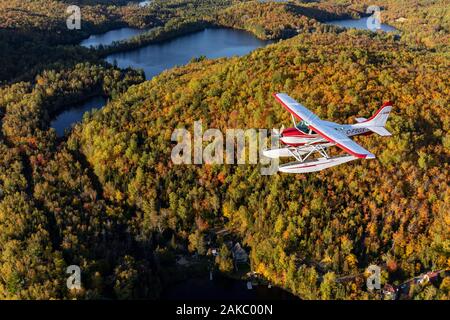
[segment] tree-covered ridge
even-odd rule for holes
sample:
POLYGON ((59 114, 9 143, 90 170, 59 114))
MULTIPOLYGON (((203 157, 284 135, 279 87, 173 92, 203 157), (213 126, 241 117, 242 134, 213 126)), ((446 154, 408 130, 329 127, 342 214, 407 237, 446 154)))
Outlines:
POLYGON ((202 17, 217 11, 233 2, 226 0, 187 0, 153 1, 151 6, 145 7, 139 7, 136 3, 130 2, 124 5, 123 1, 116 1, 117 5, 106 5, 104 1, 80 1, 69 4, 63 1, 49 0, 13 0, 0 3, 0 57, 3 62, 0 67, 0 81, 14 81, 29 80, 44 70, 56 68, 57 64, 62 65, 87 61, 96 62, 97 54, 86 49, 75 45, 92 34, 101 33, 113 29, 122 27, 149 28, 170 24, 174 25, 184 21, 189 21, 196 17, 202 17), (66 21, 70 14, 65 11, 70 4, 79 4, 81 9, 81 30, 68 30, 66 21))
POLYGON ((131 232, 130 209, 110 205, 103 197, 102 187, 87 166, 85 158, 75 149, 69 150, 64 142, 57 141, 54 130, 49 128, 50 116, 68 104, 85 99, 93 94, 101 94, 111 98, 118 95, 131 85, 143 81, 143 75, 133 70, 119 70, 106 65, 94 65, 87 63, 58 71, 49 70, 37 76, 34 83, 19 83, 0 89, 0 104, 3 118, 0 139, 1 154, 0 163, 0 248, 0 299, 120 298, 142 297, 153 298, 159 296, 159 282, 152 252, 143 252, 143 246, 131 232), (83 291, 69 292, 66 286, 66 267, 73 264, 80 266, 84 270, 83 291))
MULTIPOLYGON (((376 1, 345 0, 339 1, 339 5, 344 7, 348 10, 354 10, 362 14, 366 13, 366 7, 373 5, 378 5, 381 9, 381 19, 383 23, 387 23, 394 26, 402 31, 402 40, 417 45, 424 45, 430 48, 442 49, 444 51, 448 50, 448 46, 450 42, 450 5, 449 1, 429 0, 425 1, 419 0, 406 1, 398 0, 382 0, 376 1)), ((336 1, 330 0, 321 0, 322 4, 332 7, 336 7, 336 1)))
POLYGON ((67 30, 66 21, 69 15, 66 11, 68 4, 60 1, 46 0, 32 1, 28 0, 0 2, 0 55, 2 62, 0 69, 0 81, 19 81, 24 80, 29 81, 44 70, 59 68, 85 61, 97 61, 96 56, 84 48, 61 44, 73 44, 92 33, 104 31, 117 27, 126 26, 126 23, 120 21, 119 9, 99 6, 82 6, 82 30, 67 30))
POLYGON ((70 42, 73 36, 88 34, 96 29, 100 30, 108 24, 110 29, 112 25, 126 25, 121 21, 134 8, 134 6, 96 5, 92 5, 81 3, 71 3, 53 0, 14 0, 10 1, 3 1, 0 5, 0 28, 13 29, 17 31, 24 31, 33 32, 42 37, 53 40, 70 42), (82 29, 74 32, 67 29, 66 21, 70 13, 66 12, 67 8, 73 4, 81 7, 82 29))
MULTIPOLYGON (((126 49, 144 45, 151 42, 156 38, 161 39, 197 30, 205 26, 205 22, 247 30, 262 38, 279 38, 292 36, 299 32, 331 29, 317 21, 324 22, 331 19, 357 17, 365 14, 366 7, 372 3, 356 1, 327 1, 313 2, 291 1, 287 3, 267 2, 252 0, 171 0, 167 1, 155 0, 149 6, 141 7, 135 2, 116 1, 112 2, 98 1, 79 1, 74 3, 82 7, 82 30, 68 30, 66 26, 68 2, 52 0, 13 0, 0 3, 0 50, 3 63, 0 67, 0 81, 16 79, 22 80, 25 76, 32 77, 43 69, 46 64, 54 62, 69 54, 71 60, 75 59, 79 62, 90 59, 85 51, 75 47, 61 47, 56 44, 75 44, 92 33, 100 33, 115 28, 127 26, 140 28, 165 27, 160 31, 167 36, 143 35, 120 47, 126 49), (15 63, 10 60, 12 56, 24 57, 15 63)), ((387 0, 379 3, 383 10, 381 19, 405 32, 401 41, 438 48, 447 46, 449 38, 449 7, 444 2, 432 1, 423 4, 418 1, 405 5, 402 1, 387 0)))
MULTIPOLYGON (((205 253, 204 235, 216 227, 229 229, 251 249, 251 267, 277 284, 304 298, 375 298, 366 293, 362 275, 342 284, 339 277, 359 273, 372 262, 383 266, 383 282, 396 283, 427 270, 449 269, 449 210, 448 165, 450 145, 448 106, 449 102, 449 62, 446 44, 448 13, 440 1, 417 2, 418 16, 400 1, 386 0, 385 15, 404 15, 407 19, 401 38, 355 31, 341 33, 319 24, 330 17, 363 14, 366 3, 353 1, 292 2, 288 5, 224 0, 157 0, 145 10, 125 1, 89 0, 69 1, 84 6, 87 17, 86 29, 74 33, 66 32, 64 11, 68 1, 38 0, 13 0, 0 2, 0 80, 25 80, 0 87, 0 299, 97 298, 154 298, 175 278, 175 253, 205 253), (394 100, 394 108, 387 127, 395 136, 385 139, 375 136, 356 138, 377 156, 376 160, 360 161, 312 175, 262 177, 257 166, 174 166, 170 160, 170 136, 174 127, 189 127, 200 118, 208 128, 263 128, 288 124, 289 116, 269 95, 278 91, 286 91, 324 118, 351 123, 356 116, 371 116, 384 100, 394 100), (254 25, 264 29, 264 35, 283 35, 282 30, 299 29, 301 35, 240 58, 214 60, 194 59, 192 64, 166 72, 153 80, 133 87, 144 79, 141 72, 118 69, 101 61, 102 52, 64 44, 75 43, 91 34, 123 26, 146 27, 160 25, 155 33, 130 44, 140 46, 149 41, 158 41, 209 26, 223 13, 221 24, 255 31, 254 25), (98 94, 113 99, 102 111, 87 116, 71 135, 58 139, 49 125, 50 117, 72 104, 98 94), (66 266, 77 264, 83 269, 83 291, 66 290, 66 266), (412 21, 424 16, 422 28, 414 28, 412 21), (433 50, 426 50, 424 36, 431 38, 433 50), (431 24, 443 26, 430 33, 431 24)), ((429 286, 412 289, 412 297, 419 299, 449 299, 450 277, 446 277, 438 289, 429 286)), ((230 250, 219 242, 220 254, 215 261, 221 271, 230 270, 230 250)))
MULTIPOLYGON (((238 4, 246 1, 214 0, 185 0, 153 1, 151 5, 143 8, 134 3, 123 5, 106 5, 102 1, 95 5, 90 2, 80 2, 82 22, 81 30, 68 30, 66 24, 68 3, 52 0, 14 0, 0 3, 0 56, 3 62, 0 67, 0 81, 28 81, 44 70, 57 68, 62 65, 78 63, 88 61, 98 64, 98 58, 109 53, 133 49, 151 43, 163 41, 184 34, 215 26, 237 27, 251 31, 261 38, 267 38, 266 33, 272 38, 291 36, 299 31, 314 29, 310 26, 318 23, 301 15, 307 9, 302 7, 303 12, 292 14, 295 10, 282 4, 264 4, 254 1, 245 7, 238 4), (91 34, 104 32, 108 30, 126 26, 140 28, 154 29, 137 37, 116 44, 96 52, 74 45, 91 34), (242 11, 251 16, 267 11, 275 10, 276 14, 269 15, 261 21, 255 16, 255 26, 235 25, 233 15, 221 14, 222 10, 235 7, 232 12, 237 14, 242 11), (279 15, 281 25, 270 23, 271 19, 279 15), (249 7, 259 8, 246 13, 245 8, 249 7), (299 30, 292 30, 293 25, 299 30)), ((308 16, 320 16, 324 12, 317 10, 308 13, 308 16)))
POLYGON ((235 1, 235 2, 215 0, 201 2, 197 0, 181 1, 174 0, 180 6, 179 10, 173 11, 172 2, 164 3, 163 9, 157 6, 151 8, 157 10, 158 16, 169 18, 163 26, 159 26, 132 38, 117 42, 108 46, 99 48, 99 52, 102 56, 115 52, 131 50, 148 44, 161 42, 178 36, 213 27, 223 27, 246 30, 261 39, 278 39, 291 37, 301 32, 308 32, 332 30, 337 28, 318 22, 334 19, 350 17, 356 12, 341 6, 332 8, 315 5, 302 5, 291 3, 263 2, 255 0, 235 1), (169 15, 166 11, 167 7, 172 9, 169 15))
POLYGON ((0 89, 0 112, 4 113, 2 121, 2 134, 11 142, 17 144, 23 143, 37 147, 36 137, 38 132, 45 132, 49 127, 50 118, 71 104, 75 104, 95 95, 103 95, 107 97, 113 97, 125 91, 129 86, 143 81, 144 77, 142 73, 134 70, 119 70, 106 64, 100 65, 85 64, 78 64, 73 68, 64 68, 60 70, 48 70, 37 76, 34 83, 28 82, 17 83, 0 89))
POLYGON ((159 268, 153 259, 153 253, 147 250, 148 244, 137 240, 132 229, 132 221, 125 219, 132 214, 123 208, 112 206, 102 197, 95 182, 78 153, 69 151, 64 145, 57 149, 29 151, 26 156, 20 148, 7 147, 4 141, 0 139, 0 149, 3 155, 0 164, 2 174, 0 178, 0 246, 0 299, 51 299, 74 298, 156 298, 160 291, 159 279, 155 271, 159 268), (83 289, 75 292, 68 290, 66 286, 66 267, 74 264, 80 266, 83 271, 83 289))
POLYGON ((246 30, 251 32, 261 39, 277 39, 290 37, 301 31, 311 31, 318 28, 319 24, 314 18, 320 15, 305 7, 289 4, 270 2, 251 1, 232 6, 219 12, 213 19, 218 25, 246 30))
MULTIPOLYGON (((350 31, 339 35, 331 33, 303 35, 257 51, 243 58, 199 62, 164 73, 151 81, 134 87, 79 126, 70 139, 78 144, 104 187, 105 197, 118 205, 128 204, 136 207, 143 231, 148 235, 153 230, 170 229, 182 238, 196 231, 196 222, 199 218, 210 226, 222 223, 239 234, 252 249, 251 259, 253 268, 278 284, 305 298, 365 298, 362 281, 345 287, 332 280, 338 275, 355 273, 373 263, 390 265, 389 273, 384 275, 396 282, 425 270, 449 267, 448 189, 449 140, 448 94, 449 62, 445 56, 427 51, 412 51, 389 36, 350 31), (192 127, 193 121, 201 119, 208 128, 261 128, 287 123, 289 116, 269 95, 279 91, 286 91, 309 107, 321 117, 349 123, 356 116, 371 116, 384 100, 394 100, 394 110, 387 127, 394 135, 388 139, 372 136, 357 139, 378 156, 377 160, 360 162, 309 175, 278 175, 262 177, 257 166, 175 166, 170 160, 172 130, 178 127, 192 127), (319 264, 325 270, 327 282, 319 284, 319 272, 314 263, 319 264), (333 286, 331 291, 321 286, 333 286)), ((438 294, 444 298, 448 288, 438 294)))
POLYGON ((54 0, 12 0, 0 3, 0 28, 19 30, 40 33, 41 36, 59 43, 73 41, 74 37, 81 38, 93 33, 99 33, 115 27, 126 26, 142 28, 162 25, 171 19, 183 17, 187 18, 196 16, 198 17, 205 16, 234 4, 233 0, 153 0, 149 6, 141 7, 135 2, 129 1, 117 1, 113 2, 103 1, 74 1, 70 2, 54 0), (78 5, 81 10, 82 26, 81 30, 67 30, 66 21, 70 14, 66 11, 69 5, 78 5))

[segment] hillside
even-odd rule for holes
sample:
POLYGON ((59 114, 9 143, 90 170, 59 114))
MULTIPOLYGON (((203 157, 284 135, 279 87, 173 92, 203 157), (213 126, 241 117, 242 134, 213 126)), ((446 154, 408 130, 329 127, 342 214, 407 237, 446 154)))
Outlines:
MULTIPOLYGON (((339 29, 322 23, 328 20, 363 16, 369 1, 289 1, 288 5, 242 0, 155 0, 151 6, 142 9, 132 0, 74 0, 85 12, 81 31, 67 31, 64 12, 68 1, 48 0, 13 0, 0 2, 0 294, 0 299, 157 299, 170 283, 196 273, 195 268, 179 269, 176 255, 206 257, 206 239, 225 229, 229 238, 218 236, 216 242, 221 253, 214 266, 226 274, 232 270, 231 254, 225 244, 230 238, 240 242, 250 253, 251 267, 273 283, 304 299, 379 299, 379 293, 367 293, 363 272, 371 263, 383 266, 382 283, 399 284, 426 271, 450 269, 449 162, 450 151, 449 84, 449 7, 445 1, 379 1, 384 10, 381 18, 401 30, 398 35, 339 29), (375 160, 357 161, 315 174, 262 176, 258 165, 173 165, 171 134, 176 127, 191 129, 195 120, 202 120, 204 128, 277 128, 290 125, 290 117, 271 95, 275 92, 287 92, 322 118, 344 123, 353 123, 355 117, 370 117, 386 99, 395 102, 387 127, 393 137, 366 136, 355 138, 377 156, 375 160), (102 60, 109 53, 131 49, 173 38, 207 27, 227 27, 246 30, 263 39, 282 40, 239 58, 211 60, 194 56, 190 64, 168 70, 148 82, 141 71, 119 68, 102 60), (63 137, 57 137, 49 121, 70 106, 94 96, 102 96, 110 101, 103 109, 86 113, 82 122, 63 137), (76 44, 90 35, 125 26, 156 29, 129 40, 94 51, 76 44), (83 269, 83 290, 68 291, 66 267, 76 264, 83 269)), ((446 274, 437 285, 411 286, 409 299, 450 299, 450 277, 446 274)))
POLYGON ((334 283, 331 291, 319 286, 317 270, 305 263, 312 260, 323 265, 330 280, 337 275, 353 273, 372 264, 386 263, 397 266, 385 276, 396 280, 430 268, 448 268, 448 181, 449 145, 448 88, 444 85, 449 76, 449 62, 444 56, 426 51, 412 51, 387 36, 371 36, 366 33, 349 31, 345 33, 301 35, 257 51, 243 58, 201 62, 166 72, 153 80, 131 88, 128 92, 85 121, 70 138, 70 143, 79 145, 104 188, 106 198, 118 205, 130 205, 136 208, 137 224, 146 235, 159 227, 171 229, 179 241, 187 240, 188 234, 196 232, 196 220, 204 221, 210 226, 222 224, 239 234, 252 250, 251 260, 253 268, 278 284, 305 298, 364 298, 363 283, 343 288, 334 283), (194 120, 201 120, 206 128, 270 128, 289 121, 289 116, 269 94, 280 91, 287 92, 310 107, 322 118, 329 118, 346 123, 356 116, 371 116, 385 99, 394 101, 394 113, 388 123, 388 129, 395 135, 388 139, 372 136, 357 140, 379 156, 377 160, 360 162, 310 175, 279 175, 262 177, 257 166, 211 166, 173 165, 170 159, 172 130, 179 127, 192 128, 194 120))
MULTIPOLYGON (((450 3, 446 0, 442 1, 428 0, 430 1, 414 0, 410 1, 394 0, 367 1, 355 0, 338 1, 341 6, 350 11, 352 10, 364 14, 368 6, 373 5, 379 6, 381 10, 381 19, 383 23, 387 23, 403 31, 402 37, 402 41, 418 45, 423 45, 429 48, 440 49, 447 52, 450 41, 450 3)), ((322 6, 335 7, 337 1, 329 0, 321 1, 322 6)))

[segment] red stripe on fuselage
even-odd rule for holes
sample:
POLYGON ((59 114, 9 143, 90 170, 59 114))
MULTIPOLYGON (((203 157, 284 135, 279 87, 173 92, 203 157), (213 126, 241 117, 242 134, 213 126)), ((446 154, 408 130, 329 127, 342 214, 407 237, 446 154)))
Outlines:
POLYGON ((317 134, 315 135, 307 134, 296 128, 285 128, 281 133, 283 137, 290 137, 309 138, 314 138, 318 136, 317 134))

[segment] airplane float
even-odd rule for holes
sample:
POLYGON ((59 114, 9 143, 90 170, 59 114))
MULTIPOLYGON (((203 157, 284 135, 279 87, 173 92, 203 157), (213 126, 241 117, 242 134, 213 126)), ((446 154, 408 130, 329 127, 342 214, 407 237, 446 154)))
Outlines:
POLYGON ((279 137, 284 147, 277 149, 266 150, 262 153, 268 158, 294 157, 297 161, 284 164, 279 166, 279 171, 289 173, 303 173, 314 172, 355 160, 359 158, 364 159, 372 159, 376 156, 370 152, 349 138, 349 137, 359 135, 366 135, 374 132, 382 136, 389 136, 392 134, 384 127, 392 107, 392 102, 386 102, 373 116, 368 119, 362 118, 356 118, 357 123, 350 125, 340 124, 319 119, 315 114, 286 94, 284 93, 278 93, 273 95, 291 114, 294 127, 281 130, 279 137), (348 154, 330 157, 326 151, 330 146, 338 146, 348 154), (321 157, 313 159, 309 158, 313 153, 318 153, 321 157), (297 124, 296 119, 300 121, 297 124))

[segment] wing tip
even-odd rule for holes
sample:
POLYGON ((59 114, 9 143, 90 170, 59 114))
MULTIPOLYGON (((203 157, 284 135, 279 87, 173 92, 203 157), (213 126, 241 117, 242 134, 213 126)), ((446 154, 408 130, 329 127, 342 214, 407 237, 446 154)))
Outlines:
POLYGON ((291 98, 290 95, 284 92, 275 92, 271 94, 273 95, 272 96, 276 97, 282 95, 286 96, 291 98))
POLYGON ((390 106, 392 107, 393 103, 392 101, 388 101, 384 102, 381 108, 387 107, 390 106))

